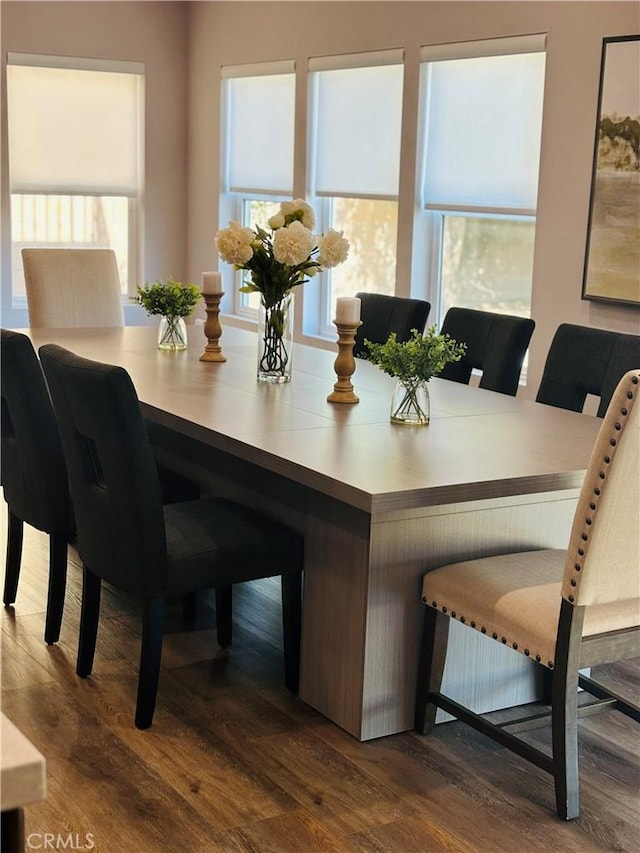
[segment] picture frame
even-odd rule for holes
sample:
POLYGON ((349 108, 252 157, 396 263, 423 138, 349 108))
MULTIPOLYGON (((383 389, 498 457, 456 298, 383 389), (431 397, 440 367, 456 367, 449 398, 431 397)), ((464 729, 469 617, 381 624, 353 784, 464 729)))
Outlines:
POLYGON ((582 292, 582 299, 640 306, 640 74, 640 34, 603 38, 596 130, 582 292))

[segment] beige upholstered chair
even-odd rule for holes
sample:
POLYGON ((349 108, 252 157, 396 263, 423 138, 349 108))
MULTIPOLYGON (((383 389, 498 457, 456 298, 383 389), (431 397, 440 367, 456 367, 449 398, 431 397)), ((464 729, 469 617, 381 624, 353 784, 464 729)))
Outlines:
POLYGON ((47 249, 25 248, 22 253, 30 324, 31 328, 87 327, 111 327, 124 325, 124 319, 118 269, 114 251, 109 249, 47 249))
POLYGON ((442 709, 554 775, 557 813, 568 820, 579 815, 577 725, 578 687, 639 722, 640 710, 582 674, 579 669, 640 655, 640 404, 640 369, 627 372, 618 384, 596 440, 576 510, 567 550, 542 550, 478 559, 442 567, 424 575, 422 594, 426 617, 419 669, 415 727, 424 734, 433 727, 437 707, 442 709), (532 746, 507 731, 508 724, 496 725, 440 693, 449 621, 453 618, 547 667, 551 683, 552 756, 532 746))

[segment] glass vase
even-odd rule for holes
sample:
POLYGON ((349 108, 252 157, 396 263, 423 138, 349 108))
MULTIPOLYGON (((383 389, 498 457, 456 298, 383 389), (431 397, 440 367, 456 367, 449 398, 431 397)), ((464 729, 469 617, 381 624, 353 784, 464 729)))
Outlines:
POLYGON ((174 351, 185 350, 187 347, 187 333, 185 321, 183 317, 168 316, 163 316, 160 321, 158 332, 158 349, 168 351, 174 351))
POLYGON ((257 374, 258 381, 278 384, 290 382, 292 373, 293 331, 293 308, 294 300, 292 292, 287 294, 267 307, 264 302, 264 297, 261 298, 259 310, 258 333, 258 351, 257 374))
POLYGON ((392 398, 390 420, 394 423, 406 425, 428 425, 430 418, 430 402, 427 382, 423 380, 410 380, 398 381, 395 387, 392 398))

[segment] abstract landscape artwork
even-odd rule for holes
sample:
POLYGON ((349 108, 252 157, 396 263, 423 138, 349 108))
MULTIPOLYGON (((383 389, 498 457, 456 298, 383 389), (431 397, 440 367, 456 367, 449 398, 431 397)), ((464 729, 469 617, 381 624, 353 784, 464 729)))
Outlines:
POLYGON ((603 40, 602 60, 589 220, 582 295, 584 299, 603 300, 640 305, 640 35, 608 38, 603 40))

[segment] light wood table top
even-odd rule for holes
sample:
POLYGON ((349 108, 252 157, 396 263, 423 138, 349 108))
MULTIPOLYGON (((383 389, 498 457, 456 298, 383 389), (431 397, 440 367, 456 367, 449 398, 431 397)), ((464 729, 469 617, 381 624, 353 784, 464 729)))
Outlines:
POLYGON ((256 382, 256 334, 225 326, 220 342, 228 360, 223 364, 199 362, 206 341, 201 325, 189 328, 189 350, 173 353, 157 351, 155 327, 127 327, 120 329, 26 330, 36 347, 53 341, 83 356, 121 365, 130 373, 147 416, 200 441, 370 513, 393 511, 456 502, 580 487, 600 420, 444 380, 430 380, 431 422, 427 427, 406 427, 389 423, 389 410, 394 381, 375 366, 360 359, 352 379, 360 404, 331 404, 325 400, 335 381, 333 352, 298 344, 294 347, 292 383, 271 385, 256 382))

